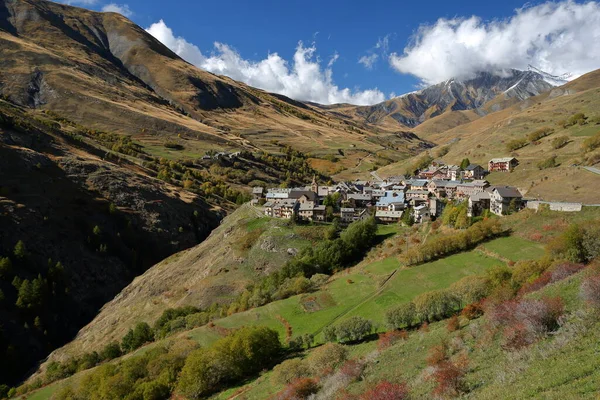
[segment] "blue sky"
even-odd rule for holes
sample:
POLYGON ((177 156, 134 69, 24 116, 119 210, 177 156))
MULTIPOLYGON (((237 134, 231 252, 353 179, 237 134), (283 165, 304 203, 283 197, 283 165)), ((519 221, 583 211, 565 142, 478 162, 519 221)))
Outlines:
POLYGON ((353 2, 339 0, 267 1, 156 1, 128 0, 116 3, 100 0, 64 0, 72 4, 94 9, 119 11, 144 28, 150 28, 152 34, 187 60, 199 66, 269 90, 281 92, 295 98, 330 103, 342 101, 365 104, 375 102, 462 74, 466 77, 482 69, 526 68, 529 63, 555 74, 569 72, 576 76, 599 67, 600 51, 585 48, 586 41, 595 49, 600 38, 600 6, 595 3, 579 3, 567 1, 555 3, 512 1, 494 2, 480 1, 451 1, 405 2, 401 1, 353 2), (300 55, 307 61, 295 69, 294 55, 300 55), (298 53, 298 44, 301 40, 303 44, 298 53), (573 43, 582 45, 572 50, 573 43))

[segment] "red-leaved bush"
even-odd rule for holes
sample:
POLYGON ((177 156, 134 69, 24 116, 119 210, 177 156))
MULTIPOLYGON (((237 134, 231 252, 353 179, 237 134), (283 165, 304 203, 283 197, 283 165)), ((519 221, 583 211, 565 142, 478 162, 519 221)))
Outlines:
POLYGON ((341 373, 348 377, 352 380, 357 380, 361 376, 365 366, 364 364, 355 360, 347 360, 340 369, 340 373, 341 373))
POLYGON ((586 277, 583 281, 580 288, 580 292, 583 299, 585 301, 591 306, 595 308, 600 308, 600 275, 591 275, 593 276, 586 277))
POLYGON ((564 279, 580 271, 585 268, 586 265, 567 262, 557 265, 545 272, 535 280, 533 282, 525 284, 519 291, 519 295, 522 295, 539 290, 547 285, 564 279))
POLYGON ((408 333, 406 330, 394 331, 390 331, 379 335, 379 339, 377 344, 378 350, 382 350, 389 347, 400 340, 406 340, 408 337, 408 333))
POLYGON ((272 397, 273 400, 302 400, 318 392, 319 388, 318 380, 310 378, 300 378, 287 385, 283 390, 272 397))
POLYGON ((461 315, 469 320, 472 320, 478 318, 484 314, 484 311, 482 306, 481 303, 471 303, 464 307, 462 311, 461 310, 461 315))
POLYGON ((466 374, 468 366, 468 359, 466 355, 462 355, 455 361, 445 360, 437 364, 432 375, 432 379, 435 381, 436 385, 434 389, 433 394, 437 396, 448 397, 458 396, 461 392, 465 391, 465 386, 464 377, 466 374))
POLYGON ((361 395, 360 400, 403 400, 408 399, 409 395, 408 390, 405 384, 397 384, 391 383, 387 381, 381 381, 374 387, 370 389, 361 395))
POLYGON ((519 349, 535 342, 547 333, 552 331, 558 328, 558 323, 559 317, 564 313, 564 305, 561 298, 529 299, 512 300, 498 304, 487 313, 489 323, 493 329, 501 329, 503 333, 503 342, 502 344, 505 349, 519 349))
POLYGON ((460 330, 460 323, 457 315, 455 315, 449 319, 448 318, 447 327, 448 332, 453 332, 458 330, 459 328, 460 330))

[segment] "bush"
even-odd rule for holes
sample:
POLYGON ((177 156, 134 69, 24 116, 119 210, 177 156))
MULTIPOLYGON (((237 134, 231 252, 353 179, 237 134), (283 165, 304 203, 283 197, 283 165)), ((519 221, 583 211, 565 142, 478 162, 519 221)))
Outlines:
POLYGON ((450 287, 450 292, 456 296, 460 300, 461 306, 479 301, 486 297, 490 293, 491 289, 489 278, 484 276, 467 276, 454 283, 450 287))
POLYGON ((351 342, 358 342, 371 335, 373 331, 373 325, 371 321, 359 316, 355 316, 343 321, 334 327, 335 337, 336 340, 342 343, 351 342))
POLYGON ((467 250, 488 239, 498 236, 505 231, 497 217, 496 218, 485 219, 471 226, 466 230, 450 235, 438 235, 435 240, 430 240, 425 243, 418 246, 411 247, 403 256, 404 261, 409 265, 413 265, 434 260, 456 252, 467 250))
POLYGON ((577 113, 570 117, 566 122, 566 127, 572 126, 575 125, 582 125, 586 124, 586 121, 588 117, 583 113, 577 113))
POLYGON ((454 332, 460 329, 460 325, 459 320, 457 315, 455 315, 448 319, 446 327, 447 327, 448 332, 454 332))
POLYGON ((456 310, 460 308, 460 301, 456 296, 445 290, 439 290, 419 294, 414 300, 416 314, 419 320, 430 322, 440 320, 451 316, 456 310))
POLYGON ((196 350, 189 355, 181 372, 177 387, 179 392, 186 397, 194 399, 200 398, 214 392, 225 383, 234 382, 257 372, 268 366, 280 352, 282 348, 277 332, 269 328, 261 327, 246 327, 238 330, 228 336, 217 341, 210 348, 196 350))
POLYGON ((382 381, 361 395, 360 400, 404 400, 409 398, 409 392, 406 384, 397 384, 391 383, 387 381, 382 381))
POLYGON ((385 333, 379 334, 379 339, 377 344, 378 350, 382 350, 391 346, 400 340, 404 340, 408 339, 408 332, 404 330, 399 331, 393 330, 395 331, 390 331, 385 333))
POLYGON ((556 159, 557 157, 554 155, 550 157, 537 163, 537 167, 541 170, 549 168, 553 168, 558 166, 556 159))
POLYGON ((107 344, 101 352, 100 355, 101 360, 105 361, 114 359, 121 356, 122 352, 121 351, 120 345, 116 342, 112 342, 108 344, 107 344))
POLYGON ((589 152, 594 150, 598 148, 600 148, 600 132, 593 136, 588 138, 584 140, 582 147, 585 152, 589 152))
POLYGON ((478 318, 484 314, 484 312, 483 308, 480 303, 471 303, 473 304, 469 304, 462 309, 461 315, 469 320, 472 320, 478 318))
POLYGON ((560 236, 556 238, 547 245, 546 249, 549 254, 556 259, 565 259, 577 263, 584 262, 588 262, 600 255, 600 226, 597 221, 591 221, 580 225, 574 224, 570 225, 566 231, 560 236))
POLYGON ((416 312, 414 303, 410 302, 399 305, 394 308, 387 311, 386 314, 386 320, 389 327, 393 329, 397 329, 405 327, 409 328, 412 327, 415 322, 416 316, 416 312))
POLYGON ((342 364, 348 358, 348 351, 345 346, 335 343, 327 343, 322 346, 313 350, 306 360, 310 369, 314 375, 323 375, 334 370, 342 364))
POLYGON ((529 134, 527 139, 531 142, 534 142, 539 140, 544 137, 548 136, 554 132, 554 129, 550 127, 542 127, 533 132, 529 134))
POLYGON ((298 379, 311 376, 310 369, 303 360, 296 358, 294 359, 286 360, 280 364, 276 366, 273 370, 272 379, 277 384, 284 385, 289 384, 298 379))
POLYGON ((589 305, 594 308, 600 308, 600 275, 593 275, 585 278, 582 283, 580 287, 580 291, 582 299, 589 305))
POLYGON ((433 393, 435 396, 448 397, 452 397, 457 396, 466 390, 464 378, 467 372, 468 364, 468 360, 466 356, 460 356, 457 361, 445 360, 441 361, 435 365, 432 377, 436 384, 433 393))
POLYGON ((524 139, 515 139, 508 142, 507 141, 506 147, 507 151, 514 151, 522 148, 526 146, 528 143, 527 139, 523 138, 524 139))
POLYGON ((154 340, 154 334, 152 330, 148 324, 144 322, 139 322, 134 328, 129 330, 122 340, 121 347, 124 352, 130 352, 140 347, 145 344, 154 340))
POLYGON ((569 137, 567 136, 561 136, 554 138, 551 142, 552 147, 555 149, 559 149, 565 146, 569 141, 569 137))
POLYGON ((521 348, 529 345, 535 342, 548 333, 558 328, 558 320, 564 311, 564 306, 561 298, 545 298, 541 299, 526 299, 506 301, 496 306, 488 312, 488 320, 492 328, 503 330, 503 339, 502 346, 506 349, 512 350, 521 348))
POLYGON ((301 399, 305 399, 319 391, 319 385, 317 379, 305 378, 301 378, 291 383, 281 392, 275 395, 275 399, 288 400, 301 399))

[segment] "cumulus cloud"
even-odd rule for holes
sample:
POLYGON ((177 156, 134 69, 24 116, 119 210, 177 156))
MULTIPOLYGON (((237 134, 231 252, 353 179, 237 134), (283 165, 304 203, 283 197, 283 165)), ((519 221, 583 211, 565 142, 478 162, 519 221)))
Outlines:
POLYGON ((423 84, 434 84, 454 77, 467 78, 482 70, 499 71, 510 68, 525 69, 530 64, 552 74, 572 73, 573 78, 600 67, 600 5, 596 2, 578 4, 572 1, 564 1, 559 3, 549 2, 532 7, 517 9, 512 17, 504 20, 486 22, 477 17, 448 19, 439 19, 435 24, 420 27, 413 38, 412 43, 405 48, 403 54, 392 53, 389 58, 391 66, 401 73, 411 74, 421 79, 423 84))
POLYGON ((115 12, 120 14, 126 17, 129 17, 133 15, 133 13, 130 8, 128 4, 124 4, 120 5, 115 3, 112 3, 105 5, 102 7, 102 11, 105 12, 115 12))
POLYGON ((284 59, 276 53, 269 53, 265 59, 257 61, 245 59, 234 49, 227 44, 215 42, 213 53, 206 57, 197 46, 178 36, 162 20, 146 28, 148 32, 185 60, 201 68, 214 73, 228 76, 234 79, 265 90, 285 95, 295 99, 316 102, 324 104, 347 103, 364 105, 377 103, 385 100, 385 95, 377 89, 364 90, 345 88, 340 88, 334 83, 332 66, 339 56, 335 53, 324 68, 316 55, 316 45, 306 46, 301 42, 298 43, 292 60, 288 61, 284 59))

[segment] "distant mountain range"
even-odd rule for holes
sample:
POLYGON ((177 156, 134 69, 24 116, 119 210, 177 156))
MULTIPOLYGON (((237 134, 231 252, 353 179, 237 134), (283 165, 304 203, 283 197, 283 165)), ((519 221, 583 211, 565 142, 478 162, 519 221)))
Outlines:
POLYGON ((392 120, 404 126, 413 128, 427 120, 449 111, 475 110, 481 115, 504 108, 498 100, 523 100, 550 90, 555 87, 568 83, 564 77, 555 77, 532 68, 526 71, 512 69, 499 72, 480 72, 473 78, 464 80, 452 79, 389 100, 372 106, 366 106, 347 109, 345 113, 350 117, 364 118, 367 123, 374 124, 383 124, 387 121, 392 120), (496 99, 496 104, 485 110, 485 105, 496 99))

